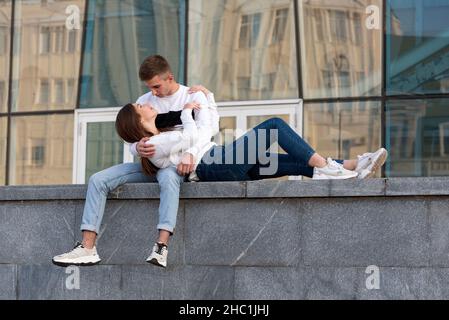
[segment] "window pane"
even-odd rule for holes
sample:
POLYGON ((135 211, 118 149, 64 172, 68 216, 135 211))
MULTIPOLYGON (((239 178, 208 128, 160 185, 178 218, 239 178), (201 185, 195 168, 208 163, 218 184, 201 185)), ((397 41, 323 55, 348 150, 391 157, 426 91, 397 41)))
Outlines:
MULTIPOLYGON (((80 66, 80 59, 81 37, 78 38, 77 49, 71 53, 64 52, 63 48, 69 31, 66 25, 66 21, 71 22, 75 28, 83 26, 84 8, 85 0, 73 0, 33 1, 17 0, 15 3, 16 21, 21 23, 15 26, 14 33, 14 52, 15 58, 13 68, 13 96, 12 111, 34 111, 64 109, 74 109, 76 104, 76 97, 61 103, 55 103, 51 97, 52 93, 57 92, 55 86, 59 83, 55 80, 74 81, 77 85, 80 66), (71 14, 67 14, 66 9, 70 6, 75 9, 71 14)), ((70 32, 82 32, 80 30, 70 32)))
POLYGON ((88 13, 86 46, 84 54, 80 107, 84 108, 99 107, 116 107, 134 101, 148 90, 139 80, 139 71, 140 65, 147 56, 155 54, 163 55, 169 62, 178 81, 183 82, 184 25, 185 17, 184 1, 172 0, 136 0, 132 1, 114 0, 101 1, 90 1, 88 13))
MULTIPOLYGON (((283 119, 288 125, 290 122, 290 116, 288 115, 270 115, 266 116, 249 116, 247 119, 247 128, 250 129, 255 127, 265 121, 274 117, 277 117, 283 119)), ((286 152, 279 146, 277 142, 275 144, 271 146, 270 151, 270 152, 275 153, 281 153, 285 154, 286 152)))
POLYGON ((331 157, 335 159, 353 159, 366 152, 372 152, 378 149, 381 144, 381 102, 354 102, 352 103, 327 103, 305 104, 304 109, 304 136, 307 142, 319 153, 325 157, 331 157))
POLYGON ((304 98, 309 99, 366 96, 381 96, 382 65, 382 37, 381 26, 382 0, 340 1, 337 5, 330 1, 314 0, 298 0, 301 26, 301 46, 303 85, 304 98), (376 14, 366 14, 368 6, 374 6, 378 8, 379 20, 371 20, 376 14), (367 26, 367 22, 372 22, 370 29, 367 26))
POLYGON ((50 116, 12 117, 10 172, 10 185, 43 185, 66 184, 72 183, 73 134, 73 115, 54 115, 50 116))
POLYGON ((387 103, 387 145, 390 152, 390 160, 387 165, 387 173, 389 177, 402 176, 410 177, 415 176, 449 176, 449 99, 437 99, 435 100, 412 100, 402 101, 394 100, 387 103))
POLYGON ((87 138, 86 161, 86 174, 85 181, 87 182, 91 175, 102 170, 117 164, 123 163, 123 150, 124 144, 118 136, 116 132, 114 123, 106 122, 104 123, 88 123, 87 128, 87 138))
POLYGON ((446 20, 449 15, 449 2, 438 0, 415 1, 405 0, 389 0, 387 14, 387 94, 394 95, 416 93, 414 94, 431 93, 449 93, 449 25, 446 20))
POLYGON ((250 129, 254 128, 255 127, 263 122, 272 118, 277 117, 282 119, 287 123, 289 124, 290 123, 290 119, 289 115, 269 115, 265 116, 249 116, 247 119, 247 128, 250 129))
POLYGON ((250 1, 240 0, 232 1, 214 0, 190 0, 189 5, 189 55, 188 80, 190 85, 202 83, 215 93, 216 99, 221 101, 244 100, 262 100, 282 98, 298 98, 298 92, 297 69, 293 1, 285 0, 250 1))
POLYGON ((0 4, 0 113, 4 113, 7 112, 8 87, 9 79, 10 41, 11 9, 12 11, 11 1, 1 1, 0 4))
POLYGON ((0 185, 5 185, 6 181, 5 177, 6 165, 6 157, 7 135, 7 118, 5 117, 0 117, 0 185))
POLYGON ((219 137, 214 137, 214 142, 221 145, 226 145, 233 142, 235 140, 236 136, 237 123, 236 122, 236 117, 220 117, 220 130, 219 137))

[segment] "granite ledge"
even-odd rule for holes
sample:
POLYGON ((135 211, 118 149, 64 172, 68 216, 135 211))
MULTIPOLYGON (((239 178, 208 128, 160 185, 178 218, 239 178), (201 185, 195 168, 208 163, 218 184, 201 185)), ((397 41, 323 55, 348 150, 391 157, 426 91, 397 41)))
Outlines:
MULTIPOLYGON (((252 198, 256 199, 265 198, 305 198, 328 197, 332 198, 339 197, 383 197, 406 196, 449 196, 449 177, 439 177, 437 178, 400 178, 378 179, 335 181, 326 180, 320 181, 305 180, 297 181, 279 181, 273 180, 242 182, 203 182, 185 183, 181 189, 181 199, 187 199, 235 199, 252 198)), ((55 185, 53 186, 12 186, 0 187, 0 201, 37 201, 60 200, 84 200, 87 190, 87 185, 55 185)), ((128 184, 118 188, 109 194, 109 199, 128 200, 138 199, 142 200, 149 199, 159 200, 159 187, 157 183, 143 183, 139 184, 128 184)))

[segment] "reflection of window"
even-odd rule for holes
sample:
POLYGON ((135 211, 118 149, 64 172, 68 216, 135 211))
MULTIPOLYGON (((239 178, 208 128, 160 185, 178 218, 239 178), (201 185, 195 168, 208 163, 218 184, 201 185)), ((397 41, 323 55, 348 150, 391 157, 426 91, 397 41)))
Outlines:
POLYGON ((43 54, 47 54, 50 52, 51 44, 51 32, 50 27, 41 27, 40 32, 40 53, 43 54))
POLYGON ((31 153, 31 161, 32 165, 37 166, 43 166, 45 162, 45 146, 41 145, 36 145, 38 146, 32 146, 31 153))
MULTIPOLYGON (((3 105, 4 105, 5 94, 4 90, 5 92, 5 83, 4 81, 0 81, 0 110, 2 110, 3 105)), ((1 111, 0 112, 1 114, 1 111)))
POLYGON ((342 88, 347 88, 351 86, 350 75, 350 73, 346 71, 342 71, 338 72, 339 83, 339 87, 342 88))
POLYGON ((73 94, 74 96, 74 89, 75 81, 74 79, 71 79, 67 80, 67 87, 66 102, 69 103, 74 103, 74 99, 73 94))
POLYGON ((214 142, 218 144, 225 145, 232 143, 236 138, 235 132, 236 128, 236 117, 220 117, 220 130, 218 138, 218 140, 214 138, 214 142))
POLYGON ((442 123, 439 125, 440 131, 439 135, 440 137, 440 150, 441 156, 449 156, 449 122, 445 122, 447 123, 442 123))
POLYGON ((39 99, 39 103, 42 104, 48 104, 49 102, 50 91, 49 82, 48 80, 41 80, 40 82, 39 99))
POLYGON ((64 102, 64 84, 62 79, 58 79, 56 80, 55 81, 55 93, 54 102, 57 104, 63 104, 64 102))
POLYGON ((75 52, 76 48, 77 32, 77 30, 71 30, 69 31, 68 32, 67 49, 66 51, 71 53, 75 52))
POLYGON ((259 35, 260 28, 261 14, 259 13, 249 15, 243 15, 241 18, 240 36, 239 41, 239 48, 245 48, 254 47, 257 43, 259 35))
POLYGON ((358 13, 354 13, 353 16, 353 25, 354 23, 353 30, 354 40, 353 40, 356 45, 361 45, 362 43, 363 32, 362 28, 362 24, 361 15, 358 13))
POLYGON ((249 96, 250 92, 250 77, 238 77, 237 80, 238 89, 239 93, 239 96, 249 96))
POLYGON ((211 44, 215 43, 220 40, 219 39, 221 24, 221 20, 214 20, 213 22, 213 26, 212 33, 210 41, 211 44))
POLYGON ((325 70, 323 71, 322 72, 323 80, 325 87, 325 88, 330 89, 336 87, 334 86, 333 77, 333 72, 332 72, 325 70))
POLYGON ((8 35, 7 37, 8 28, 4 27, 0 27, 0 55, 4 55, 6 53, 7 43, 8 35))
POLYGON ((347 24, 346 20, 347 16, 346 12, 337 10, 331 10, 329 11, 331 27, 332 40, 335 41, 345 42, 347 39, 347 24))
POLYGON ((274 29, 273 32, 272 43, 276 43, 280 42, 284 40, 285 31, 288 18, 288 14, 289 10, 287 7, 286 9, 282 9, 276 10, 275 15, 274 29))
POLYGON ((321 10, 317 9, 314 9, 315 27, 316 35, 316 39, 319 41, 323 41, 324 39, 324 29, 322 15, 321 10))
POLYGON ((54 38, 54 43, 53 52, 56 53, 60 53, 63 51, 64 39, 64 30, 66 30, 62 27, 54 27, 53 30, 54 38))

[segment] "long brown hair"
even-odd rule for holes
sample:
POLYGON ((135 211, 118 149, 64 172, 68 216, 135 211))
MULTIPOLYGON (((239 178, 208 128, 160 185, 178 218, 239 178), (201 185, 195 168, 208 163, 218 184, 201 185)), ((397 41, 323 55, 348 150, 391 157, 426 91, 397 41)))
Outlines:
MULTIPOLYGON (((151 137, 154 135, 152 133, 148 133, 144 128, 141 122, 141 117, 135 110, 134 106, 131 104, 127 104, 120 110, 117 116, 115 124, 116 130, 118 134, 122 139, 128 143, 133 143, 139 141, 145 137, 151 137)), ((150 176, 154 176, 159 169, 150 162, 149 159, 141 158, 141 162, 142 168, 145 174, 150 176)))

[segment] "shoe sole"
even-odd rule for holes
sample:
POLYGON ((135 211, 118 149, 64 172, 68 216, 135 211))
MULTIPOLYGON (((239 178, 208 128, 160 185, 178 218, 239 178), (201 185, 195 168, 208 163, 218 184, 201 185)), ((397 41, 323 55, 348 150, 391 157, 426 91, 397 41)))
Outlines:
POLYGON ((93 266, 98 264, 102 261, 100 260, 96 262, 80 263, 76 263, 60 262, 52 260, 52 263, 57 266, 62 267, 76 266, 83 267, 93 266))
POLYGON ((382 148, 384 152, 383 151, 379 157, 378 157, 374 163, 373 167, 371 168, 370 173, 366 176, 361 179, 370 178, 371 178, 375 176, 377 170, 384 165, 388 156, 388 152, 386 149, 382 148))
POLYGON ((353 179, 357 178, 358 174, 356 172, 354 175, 348 176, 339 176, 321 175, 317 175, 312 178, 314 180, 344 180, 353 179))
POLYGON ((146 260, 147 263, 160 267, 165 269, 167 267, 159 263, 157 259, 154 258, 150 260, 146 260))

